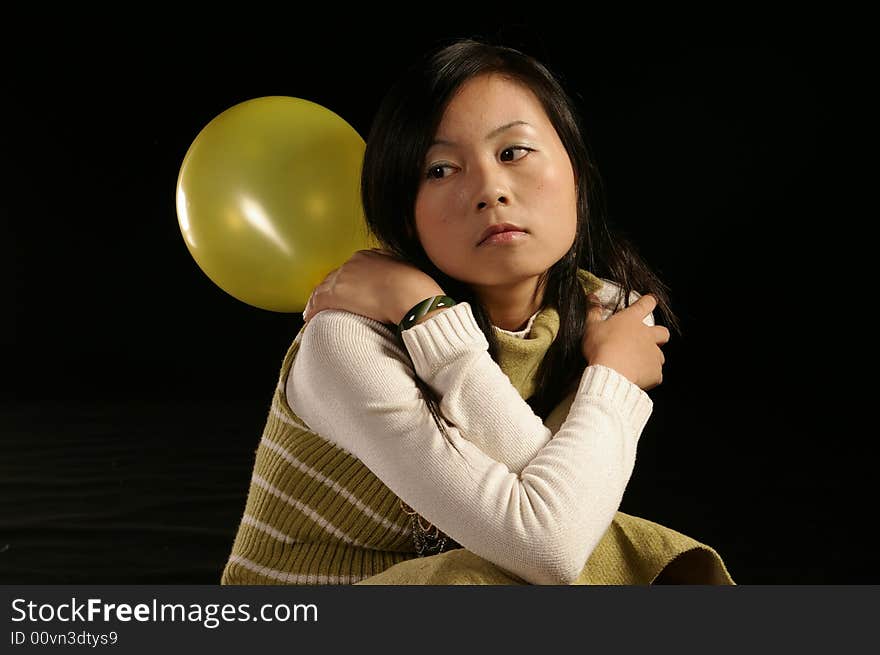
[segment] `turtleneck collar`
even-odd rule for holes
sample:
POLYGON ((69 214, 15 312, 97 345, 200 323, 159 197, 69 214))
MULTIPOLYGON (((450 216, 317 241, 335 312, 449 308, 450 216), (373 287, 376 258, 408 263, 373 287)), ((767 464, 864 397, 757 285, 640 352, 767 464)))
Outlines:
MULTIPOLYGON (((498 364, 524 399, 528 399, 535 391, 535 377, 539 366, 558 332, 559 326, 559 316, 555 307, 544 307, 533 315, 526 327, 522 331, 513 332, 494 326, 499 347, 498 364)), ((584 269, 578 269, 578 276, 586 294, 598 291, 604 284, 602 280, 584 269)))
POLYGON ((492 325, 496 330, 510 335, 519 338, 525 338, 529 333, 533 324, 534 320, 540 312, 539 310, 532 315, 526 325, 522 330, 516 331, 512 331, 506 330, 497 326, 492 325))

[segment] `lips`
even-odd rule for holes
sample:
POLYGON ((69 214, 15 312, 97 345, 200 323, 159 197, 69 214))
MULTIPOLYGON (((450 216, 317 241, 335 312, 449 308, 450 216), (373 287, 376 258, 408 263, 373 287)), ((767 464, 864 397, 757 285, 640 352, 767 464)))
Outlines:
POLYGON ((528 232, 525 229, 514 224, 508 223, 492 224, 483 232, 477 245, 482 244, 485 239, 495 234, 510 231, 528 232))

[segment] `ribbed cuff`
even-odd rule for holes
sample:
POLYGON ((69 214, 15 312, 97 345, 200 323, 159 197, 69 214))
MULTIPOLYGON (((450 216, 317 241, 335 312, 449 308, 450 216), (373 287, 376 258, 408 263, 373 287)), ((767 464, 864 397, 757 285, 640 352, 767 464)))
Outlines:
POLYGON ((614 369, 600 365, 590 365, 585 370, 578 389, 578 394, 582 393, 591 396, 596 396, 608 400, 620 409, 622 415, 628 420, 635 431, 636 435, 640 435, 652 412, 653 402, 644 390, 614 369))
POLYGON ((413 362, 417 375, 426 381, 450 361, 464 354, 488 350, 488 341, 476 322, 468 302, 461 302, 432 316, 423 322, 400 333, 413 362))

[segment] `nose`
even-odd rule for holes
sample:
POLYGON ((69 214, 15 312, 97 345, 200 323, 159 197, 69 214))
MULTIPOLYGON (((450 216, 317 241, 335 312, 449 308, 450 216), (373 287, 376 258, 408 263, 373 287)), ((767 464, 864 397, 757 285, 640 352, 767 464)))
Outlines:
MULTIPOLYGON (((507 196, 503 194, 497 196, 497 201, 488 200, 484 200, 477 203, 478 210, 483 210, 489 207, 496 206, 502 204, 508 204, 507 196)), ((494 192, 490 198, 495 196, 494 192)))
POLYGON ((498 205, 507 205, 509 202, 509 190, 505 185, 503 179, 503 173, 497 171, 493 170, 484 170, 482 173, 481 186, 478 185, 477 208, 480 212, 498 205))
POLYGON ((471 206, 476 206, 478 212, 484 212, 500 205, 509 205, 511 196, 510 189, 510 181, 507 176, 509 172, 502 163, 498 161, 494 155, 476 156, 469 168, 469 176, 472 186, 471 191, 476 195, 471 198, 475 202, 471 206))

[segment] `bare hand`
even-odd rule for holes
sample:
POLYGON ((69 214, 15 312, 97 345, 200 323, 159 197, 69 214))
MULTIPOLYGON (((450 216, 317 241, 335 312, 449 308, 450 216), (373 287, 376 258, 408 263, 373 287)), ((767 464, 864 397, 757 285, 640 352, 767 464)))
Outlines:
POLYGON ((304 320, 308 322, 315 314, 326 309, 337 309, 355 313, 385 323, 397 324, 413 305, 431 295, 442 295, 443 291, 430 276, 413 266, 402 261, 386 250, 375 248, 367 250, 358 250, 343 264, 329 273, 313 291, 303 313, 304 320))
POLYGON ((658 303, 652 294, 644 294, 634 303, 606 319, 602 320, 602 307, 595 295, 591 294, 592 305, 588 312, 587 320, 589 325, 584 334, 583 345, 583 354, 589 365, 603 365, 613 369, 644 390, 648 390, 662 383, 662 368, 666 358, 658 345, 667 343, 670 337, 670 331, 664 326, 647 326, 642 320, 651 313, 658 303))

